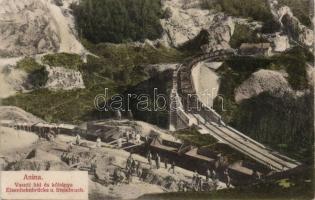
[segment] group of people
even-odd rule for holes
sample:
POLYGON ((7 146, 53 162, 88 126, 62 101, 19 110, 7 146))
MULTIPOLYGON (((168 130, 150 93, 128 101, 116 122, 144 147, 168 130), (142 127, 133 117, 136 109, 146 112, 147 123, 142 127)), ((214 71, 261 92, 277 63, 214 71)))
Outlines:
POLYGON ((62 153, 61 158, 61 160, 65 162, 69 165, 71 165, 75 164, 80 163, 80 157, 78 156, 74 156, 76 155, 67 152, 63 152, 65 153, 62 153))
POLYGON ((43 138, 51 142, 53 142, 55 140, 56 134, 53 130, 50 129, 48 132, 45 131, 38 134, 39 138, 43 138))
POLYGON ((127 159, 125 170, 126 170, 126 174, 128 182, 132 181, 131 180, 131 176, 135 175, 140 178, 141 178, 142 174, 142 170, 141 163, 140 161, 136 161, 133 157, 131 152, 129 156, 127 159))
POLYGON ((133 141, 137 144, 140 144, 141 142, 141 135, 135 131, 131 131, 127 130, 125 135, 126 137, 127 143, 132 140, 133 141))
POLYGON ((191 187, 192 187, 194 191, 204 191, 204 184, 208 184, 209 186, 209 183, 213 183, 215 188, 216 188, 217 184, 218 178, 215 171, 213 170, 207 169, 206 174, 206 179, 204 180, 202 176, 195 170, 192 180, 191 187))
MULTIPOLYGON (((204 191, 203 187, 205 183, 206 184, 212 183, 215 189, 217 187, 218 179, 219 179, 215 170, 213 168, 212 170, 208 169, 207 168, 206 174, 205 181, 202 177, 197 171, 195 171, 192 180, 191 187, 196 191, 204 191)), ((228 188, 231 187, 231 180, 228 169, 225 169, 223 172, 223 180, 228 188)))
POLYGON ((131 152, 128 158, 127 157, 126 165, 124 169, 118 168, 115 169, 112 178, 113 176, 113 184, 116 185, 125 181, 126 179, 127 183, 131 183, 132 181, 132 177, 135 176, 141 179, 142 173, 141 161, 136 161, 133 157, 131 152))
MULTIPOLYGON (((128 158, 127 157, 126 165, 124 170, 124 174, 121 170, 117 169, 115 170, 113 175, 113 179, 115 183, 120 182, 122 182, 124 179, 122 175, 123 173, 128 183, 132 182, 132 177, 135 176, 141 179, 143 171, 142 164, 141 162, 134 159, 132 154, 131 152, 128 158)), ((151 170, 153 165, 153 161, 155 162, 156 168, 156 169, 160 169, 161 167, 161 157, 157 154, 156 154, 153 159, 151 152, 148 152, 147 159, 151 170)), ((175 164, 174 160, 171 164, 170 168, 168 168, 168 163, 166 158, 164 164, 165 169, 168 169, 168 171, 172 171, 173 174, 175 174, 175 164)))
POLYGON ((81 144, 81 138, 79 134, 78 133, 75 137, 75 139, 74 143, 72 142, 70 142, 68 143, 67 152, 71 152, 73 148, 74 144, 79 145, 81 144))
POLYGON ((207 169, 206 174, 206 181, 209 181, 209 179, 213 179, 213 180, 217 179, 217 175, 214 169, 210 170, 211 169, 207 169))
POLYGON ((178 182, 178 190, 182 192, 192 191, 196 191, 200 192, 205 191, 209 191, 216 190, 218 186, 218 181, 219 181, 217 176, 215 170, 212 170, 208 169, 207 168, 205 180, 203 177, 203 176, 198 173, 195 169, 191 182, 192 183, 186 182, 182 180, 178 182))
MULTIPOLYGON (((157 152, 154 158, 153 157, 150 151, 147 154, 147 158, 150 168, 152 168, 153 162, 152 164, 153 159, 154 159, 156 166, 157 169, 160 169, 161 167, 161 158, 157 152)), ((171 166, 172 167, 168 168, 168 161, 165 157, 164 161, 164 165, 165 169, 168 169, 168 171, 172 171, 173 174, 175 174, 175 162, 174 160, 171 164, 171 166)))

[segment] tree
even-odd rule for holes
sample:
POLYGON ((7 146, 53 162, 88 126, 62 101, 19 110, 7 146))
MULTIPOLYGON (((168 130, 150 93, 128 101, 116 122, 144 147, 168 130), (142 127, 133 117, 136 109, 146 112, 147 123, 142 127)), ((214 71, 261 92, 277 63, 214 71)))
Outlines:
POLYGON ((86 0, 82 0, 80 4, 72 6, 79 30, 82 30, 83 37, 94 43, 107 42, 121 43, 127 41, 135 41, 147 39, 155 39, 161 37, 162 29, 160 22, 160 20, 163 16, 161 5, 159 0, 86 0))

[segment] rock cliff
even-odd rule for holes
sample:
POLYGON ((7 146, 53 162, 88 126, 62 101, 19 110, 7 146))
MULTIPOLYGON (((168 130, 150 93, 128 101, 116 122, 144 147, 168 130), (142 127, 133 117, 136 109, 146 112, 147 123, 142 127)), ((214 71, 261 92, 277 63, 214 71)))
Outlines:
POLYGON ((47 66, 46 70, 48 73, 48 79, 46 83, 45 88, 47 88, 53 90, 65 90, 80 89, 85 88, 84 82, 83 81, 82 74, 78 71, 70 69, 67 69, 63 67, 51 67, 47 66))
POLYGON ((254 73, 237 88, 236 87, 235 94, 235 100, 238 104, 239 103, 243 100, 252 98, 257 96, 262 93, 267 92, 272 95, 276 97, 280 97, 288 92, 292 92, 292 90, 290 86, 285 77, 287 74, 283 72, 283 73, 277 71, 267 70, 262 69, 254 73))
POLYGON ((59 7, 52 2, 54 1, 44 0, 0 0, 0 57, 13 57, 38 54, 50 52, 55 52, 59 51, 77 53, 82 53, 84 50, 83 46, 78 42, 75 35, 73 19, 68 8, 64 7, 59 7))

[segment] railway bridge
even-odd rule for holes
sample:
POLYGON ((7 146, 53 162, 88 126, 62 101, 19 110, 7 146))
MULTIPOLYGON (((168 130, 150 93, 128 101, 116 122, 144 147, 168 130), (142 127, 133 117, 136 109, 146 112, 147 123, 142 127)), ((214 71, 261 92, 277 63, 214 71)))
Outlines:
POLYGON ((209 61, 214 62, 223 61, 229 57, 234 56, 240 56, 233 50, 221 50, 199 56, 186 63, 177 66, 177 68, 173 73, 173 85, 171 93, 170 112, 170 130, 172 131, 185 128, 187 127, 196 126, 200 134, 208 134, 215 138, 220 142, 228 145, 232 148, 275 171, 283 171, 294 168, 301 164, 297 161, 287 157, 265 146, 242 133, 227 125, 223 122, 220 115, 210 107, 204 104, 198 97, 193 83, 191 71, 200 61, 209 61))

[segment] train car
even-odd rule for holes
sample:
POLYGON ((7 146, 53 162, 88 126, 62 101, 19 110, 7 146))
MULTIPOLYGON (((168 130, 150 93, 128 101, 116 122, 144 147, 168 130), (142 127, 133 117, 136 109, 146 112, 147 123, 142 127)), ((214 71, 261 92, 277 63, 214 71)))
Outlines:
POLYGON ((59 124, 57 127, 57 134, 61 134, 60 133, 68 135, 73 135, 71 136, 78 134, 82 136, 86 134, 86 131, 82 129, 81 130, 78 126, 69 124, 59 124))

